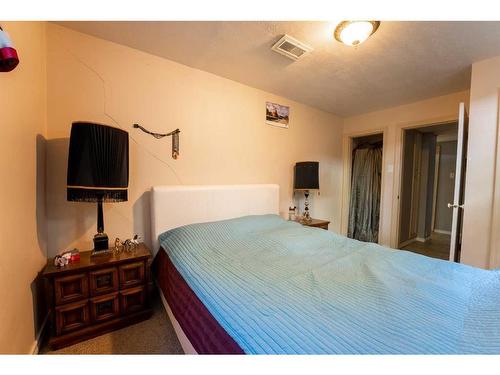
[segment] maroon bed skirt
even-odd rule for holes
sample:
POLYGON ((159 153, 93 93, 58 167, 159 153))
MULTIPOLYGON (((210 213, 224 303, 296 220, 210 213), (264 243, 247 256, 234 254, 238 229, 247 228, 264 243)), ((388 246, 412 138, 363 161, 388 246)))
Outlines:
POLYGON ((177 270, 164 250, 161 247, 154 260, 153 267, 153 271, 160 287, 174 315, 188 339, 199 354, 245 354, 239 346, 234 340, 220 325, 195 294, 177 270))

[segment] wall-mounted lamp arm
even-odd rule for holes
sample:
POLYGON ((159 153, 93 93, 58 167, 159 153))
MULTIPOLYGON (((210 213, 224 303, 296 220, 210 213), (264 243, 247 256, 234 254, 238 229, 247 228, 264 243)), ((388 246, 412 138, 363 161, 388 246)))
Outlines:
POLYGON ((142 131, 153 136, 154 137, 158 139, 162 138, 166 136, 170 136, 176 133, 179 133, 180 131, 179 129, 175 129, 175 130, 169 133, 164 134, 151 132, 140 125, 138 124, 133 124, 133 127, 141 129, 142 131))
POLYGON ((174 131, 164 134, 151 132, 140 125, 138 124, 133 124, 133 128, 137 128, 150 135, 157 139, 160 139, 167 136, 172 136, 172 158, 177 159, 179 155, 179 135, 180 131, 179 129, 175 129, 174 131))

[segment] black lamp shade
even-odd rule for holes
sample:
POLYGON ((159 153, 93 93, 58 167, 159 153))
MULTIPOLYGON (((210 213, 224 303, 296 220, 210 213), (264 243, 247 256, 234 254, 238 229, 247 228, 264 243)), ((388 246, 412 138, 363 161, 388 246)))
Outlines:
POLYGON ((128 197, 127 193, 129 176, 129 141, 127 132, 110 126, 85 122, 73 122, 71 132, 67 176, 67 201, 100 202, 114 202, 127 201, 128 197))
POLYGON ((319 162, 311 161, 305 162, 297 162, 294 169, 294 190, 310 190, 319 189, 319 162))

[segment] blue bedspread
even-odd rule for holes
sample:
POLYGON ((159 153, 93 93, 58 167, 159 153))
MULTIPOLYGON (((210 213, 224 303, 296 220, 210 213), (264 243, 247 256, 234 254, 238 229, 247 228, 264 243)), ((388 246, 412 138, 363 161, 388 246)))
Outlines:
POLYGON ((264 215, 186 226, 163 233, 159 239, 178 271, 210 312, 246 353, 331 353, 348 354, 367 353, 374 354, 493 353, 500 354, 500 271, 488 271, 350 239, 325 230, 306 227, 286 221, 275 215, 264 215))

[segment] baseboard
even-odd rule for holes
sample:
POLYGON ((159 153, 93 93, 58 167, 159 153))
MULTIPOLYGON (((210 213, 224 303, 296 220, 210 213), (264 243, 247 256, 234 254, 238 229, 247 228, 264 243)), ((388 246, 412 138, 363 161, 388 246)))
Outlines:
POLYGON ((33 355, 37 355, 39 353, 41 342, 44 336, 43 335, 44 332, 48 321, 49 315, 50 314, 47 314, 34 341, 32 345, 31 349, 29 353, 33 355))
POLYGON ((442 230, 438 229, 434 229, 434 232, 441 234, 451 235, 451 231, 442 230))
POLYGON ((35 339, 31 347, 31 348, 28 353, 29 354, 33 355, 37 355, 39 352, 39 341, 35 339))
POLYGON ((423 238, 419 237, 417 237, 413 240, 424 243, 430 240, 430 237, 423 238))

